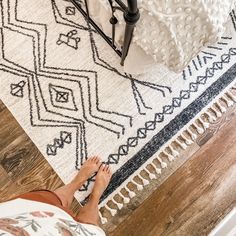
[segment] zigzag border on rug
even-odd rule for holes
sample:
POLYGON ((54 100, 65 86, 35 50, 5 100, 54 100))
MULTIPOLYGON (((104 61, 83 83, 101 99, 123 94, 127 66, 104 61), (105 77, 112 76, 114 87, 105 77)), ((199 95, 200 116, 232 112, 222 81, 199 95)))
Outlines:
POLYGON ((205 107, 189 122, 175 135, 154 155, 141 167, 135 172, 125 181, 106 199, 99 204, 99 214, 101 219, 102 225, 108 222, 107 218, 104 215, 104 210, 107 210, 113 216, 115 216, 117 212, 123 208, 124 204, 128 204, 132 198, 136 197, 136 192, 143 190, 144 186, 148 185, 152 179, 157 179, 159 174, 161 174, 163 169, 167 168, 168 166, 167 162, 162 160, 161 154, 166 156, 168 161, 171 162, 175 160, 179 155, 180 157, 181 152, 177 151, 175 143, 183 150, 187 149, 188 146, 194 143, 198 136, 199 135, 204 133, 208 129, 210 124, 214 122, 224 114, 227 110, 227 108, 232 107, 236 102, 236 95, 231 91, 236 89, 236 84, 234 80, 223 90, 205 107), (128 185, 131 183, 136 187, 136 191, 131 190, 128 185), (149 180, 143 177, 141 173, 143 171, 149 176, 149 180), (156 159, 159 163, 160 167, 153 163, 156 159), (110 200, 116 208, 112 208, 109 204, 110 200), (118 197, 121 198, 123 202, 120 202, 114 198, 118 197), (150 170, 150 166, 155 172, 155 173, 150 170), (137 183, 137 177, 141 181, 137 183), (126 194, 122 193, 122 190, 127 193, 126 194), (102 212, 102 208, 104 208, 102 212))

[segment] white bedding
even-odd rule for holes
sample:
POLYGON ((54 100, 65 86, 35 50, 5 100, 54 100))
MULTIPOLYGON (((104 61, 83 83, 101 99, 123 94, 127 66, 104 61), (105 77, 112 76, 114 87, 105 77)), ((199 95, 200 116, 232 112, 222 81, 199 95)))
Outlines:
MULTIPOLYGON (((170 69, 176 72, 182 71, 193 57, 206 45, 213 44, 221 36, 225 29, 225 23, 227 20, 230 12, 235 4, 235 0, 145 0, 139 0, 138 5, 141 14, 139 22, 137 23, 129 53, 125 61, 124 70, 128 73, 134 74, 143 73, 155 64, 160 63, 164 64, 170 69)), ((111 13, 108 0, 102 0, 96 1, 92 0, 88 0, 90 12, 90 16, 99 24, 106 34, 111 35, 111 25, 109 21, 111 13)), ((117 45, 121 45, 124 37, 124 22, 122 13, 117 11, 116 15, 119 21, 116 27, 116 40, 117 45)))

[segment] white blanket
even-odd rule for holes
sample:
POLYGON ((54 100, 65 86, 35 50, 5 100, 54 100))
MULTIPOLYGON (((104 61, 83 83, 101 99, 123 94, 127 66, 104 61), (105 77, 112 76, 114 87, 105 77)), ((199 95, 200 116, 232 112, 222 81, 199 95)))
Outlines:
MULTIPOLYGON (((195 55, 201 50, 203 46, 209 45, 215 43, 222 35, 225 29, 224 25, 228 18, 230 12, 234 6, 235 0, 173 0, 169 1, 163 0, 151 0, 145 1, 139 0, 138 6, 140 10, 141 16, 139 21, 136 26, 132 43, 129 53, 124 66, 125 71, 132 74, 143 73, 156 63, 162 63, 175 72, 181 72, 195 55)), ((111 35, 111 25, 109 21, 111 15, 111 11, 107 0, 93 1, 95 0, 88 0, 91 17, 102 27, 106 34, 111 35)), ((116 15, 119 21, 116 27, 116 43, 121 46, 124 36, 124 24, 122 12, 117 11, 116 15)))

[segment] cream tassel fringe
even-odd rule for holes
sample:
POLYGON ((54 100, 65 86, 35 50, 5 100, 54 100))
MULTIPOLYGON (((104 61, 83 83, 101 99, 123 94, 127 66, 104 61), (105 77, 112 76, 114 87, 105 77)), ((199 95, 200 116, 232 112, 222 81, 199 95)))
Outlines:
MULTIPOLYGON (((236 97, 229 89, 223 95, 211 104, 212 105, 208 108, 200 115, 195 118, 194 122, 188 124, 179 132, 178 136, 173 137, 165 146, 158 151, 159 154, 155 155, 147 161, 145 166, 140 168, 140 170, 136 171, 130 178, 123 183, 123 187, 119 188, 119 192, 117 189, 112 195, 112 198, 106 200, 100 204, 100 208, 104 207, 113 217, 117 213, 118 209, 120 210, 123 208, 124 204, 128 204, 132 198, 136 196, 135 191, 128 186, 129 183, 133 184, 137 189, 139 191, 143 190, 144 186, 149 184, 151 182, 140 174, 143 170, 146 173, 150 180, 158 178, 158 175, 162 173, 162 169, 167 168, 168 164, 160 156, 165 156, 169 162, 174 161, 178 157, 180 153, 177 149, 177 146, 184 150, 195 141, 199 134, 203 134, 210 124, 215 121, 220 117, 227 111, 227 107, 233 106, 236 101, 236 97), (111 208, 108 204, 109 201, 111 201, 117 209, 111 208), (119 196, 122 200, 122 202, 115 201, 115 196, 119 196), (153 170, 154 168, 153 172, 147 168, 149 165, 153 170), (122 193, 122 189, 126 194, 122 193)), ((100 211, 100 215, 102 223, 103 224, 107 223, 107 218, 103 216, 100 211)), ((231 89, 235 89, 235 87, 231 87, 231 89)))

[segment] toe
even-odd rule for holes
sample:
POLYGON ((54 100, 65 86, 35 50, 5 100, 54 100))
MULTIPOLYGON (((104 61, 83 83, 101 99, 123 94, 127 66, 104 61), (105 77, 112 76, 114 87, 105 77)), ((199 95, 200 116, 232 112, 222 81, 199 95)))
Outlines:
POLYGON ((109 167, 108 171, 109 175, 112 175, 112 171, 110 167, 109 167))
POLYGON ((101 160, 97 155, 96 160, 96 164, 100 164, 101 162, 101 160))
POLYGON ((100 168, 102 172, 103 171, 104 171, 106 167, 105 163, 104 165, 103 163, 100 168))
POLYGON ((107 172, 107 170, 109 167, 106 163, 105 166, 104 171, 107 172))
POLYGON ((105 169, 106 173, 107 171, 108 173, 109 165, 106 165, 105 169))
POLYGON ((103 162, 102 161, 102 160, 99 156, 98 159, 99 163, 103 162))

